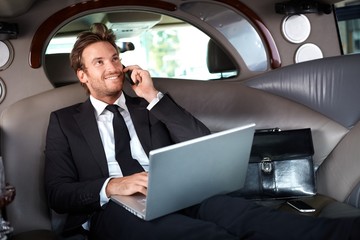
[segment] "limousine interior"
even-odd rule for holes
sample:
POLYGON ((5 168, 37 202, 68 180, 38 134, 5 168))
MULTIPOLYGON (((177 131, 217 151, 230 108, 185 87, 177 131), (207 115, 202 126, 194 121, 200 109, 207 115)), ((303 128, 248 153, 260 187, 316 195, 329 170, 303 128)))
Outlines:
MULTIPOLYGON (((311 128, 315 153, 313 157, 316 179, 317 195, 303 200, 317 209, 313 215, 324 217, 360 216, 360 109, 358 105, 360 101, 360 1, 318 0, 222 0, 218 1, 202 0, 131 0, 114 1, 108 0, 0 0, 0 105, 1 153, 6 183, 14 188, 7 187, 4 194, 8 197, 1 202, 3 216, 10 224, 8 238, 13 239, 59 239, 66 215, 59 214, 49 209, 45 195, 43 175, 45 138, 50 112, 85 100, 87 96, 69 65, 69 53, 78 33, 89 29, 92 23, 102 22, 115 31, 123 65, 136 64, 150 71, 157 89, 169 93, 177 102, 207 125, 213 133, 254 122, 259 129, 273 128, 288 129, 311 128)), ((280 210, 297 212, 281 204, 277 206, 280 210)), ((130 86, 126 84, 125 93, 134 94, 130 86)), ((84 236, 74 236, 69 239, 84 239, 84 236)))

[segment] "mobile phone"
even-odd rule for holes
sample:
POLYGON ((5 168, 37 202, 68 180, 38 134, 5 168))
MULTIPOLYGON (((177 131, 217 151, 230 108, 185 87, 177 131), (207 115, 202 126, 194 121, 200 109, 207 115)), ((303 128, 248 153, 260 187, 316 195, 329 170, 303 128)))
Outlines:
POLYGON ((314 208, 306 203, 300 200, 290 200, 292 201, 287 201, 288 206, 289 205, 300 212, 308 213, 309 212, 315 212, 315 208, 314 208))
MULTIPOLYGON (((123 74, 125 74, 125 78, 131 85, 135 85, 135 84, 131 78, 131 75, 132 71, 130 70, 125 73, 123 74)), ((125 68, 124 64, 123 67, 124 68, 125 68)))

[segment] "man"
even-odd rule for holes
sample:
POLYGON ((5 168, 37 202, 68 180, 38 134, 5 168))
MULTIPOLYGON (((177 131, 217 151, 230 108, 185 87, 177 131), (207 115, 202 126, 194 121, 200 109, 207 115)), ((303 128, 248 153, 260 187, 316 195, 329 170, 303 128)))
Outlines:
POLYGON ((68 213, 65 230, 71 232, 77 229, 87 229, 91 239, 244 239, 347 239, 358 234, 355 224, 359 225, 359 219, 350 219, 334 220, 311 218, 283 213, 259 206, 245 200, 228 196, 216 196, 206 200, 200 204, 151 221, 143 221, 108 199, 112 194, 131 195, 135 193, 147 194, 147 178, 148 154, 150 150, 211 133, 203 124, 175 103, 168 94, 160 93, 154 86, 149 73, 137 66, 129 66, 124 68, 119 57, 119 50, 115 43, 115 36, 103 24, 95 24, 91 31, 80 34, 71 54, 71 64, 81 83, 90 95, 89 99, 85 102, 53 112, 50 117, 45 152, 46 158, 45 169, 46 191, 51 208, 60 213, 68 213), (125 174, 125 167, 121 167, 116 156, 116 133, 113 129, 112 122, 118 112, 122 115, 130 136, 131 164, 140 166, 135 173, 125 174), (138 97, 132 98, 123 93, 124 74, 131 71, 132 87, 138 97), (115 111, 108 110, 107 105, 115 105, 121 106, 115 111))

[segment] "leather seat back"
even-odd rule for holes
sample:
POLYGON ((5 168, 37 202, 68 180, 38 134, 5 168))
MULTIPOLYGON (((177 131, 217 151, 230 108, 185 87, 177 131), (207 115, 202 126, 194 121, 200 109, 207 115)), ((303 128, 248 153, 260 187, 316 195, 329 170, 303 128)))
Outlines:
MULTIPOLYGON (((283 129, 306 128, 311 127, 315 152, 314 158, 315 164, 321 170, 318 175, 321 192, 343 202, 359 181, 359 174, 352 167, 358 158, 358 126, 350 129, 331 118, 304 104, 291 99, 251 87, 245 86, 243 82, 229 81, 203 81, 154 79, 155 84, 162 92, 169 92, 178 103, 205 123, 211 131, 216 132, 252 122, 256 123, 258 128, 268 128, 279 127, 283 129), (352 174, 345 183, 340 181, 347 174, 352 174), (346 187, 346 190, 336 191, 340 187, 346 187), (333 175, 335 179, 329 180, 333 175), (342 140, 345 144, 339 144, 342 140), (350 147, 351 151, 346 150, 350 147), (347 167, 343 168, 344 163, 347 167)), ((79 83, 58 88, 21 100, 9 107, 2 113, 0 121, 1 129, 1 147, 7 181, 16 187, 17 195, 14 201, 7 208, 7 216, 14 227, 16 233, 38 229, 52 229, 51 215, 45 198, 43 176, 45 140, 50 112, 85 100, 87 96, 79 83)), ((280 68, 270 75, 275 79, 284 76, 280 68)), ((262 78, 267 79, 267 74, 263 74, 262 78)), ((129 92, 129 85, 125 88, 129 92)), ((287 67, 283 71, 289 71, 287 67)))
POLYGON ((2 113, 0 121, 1 131, 1 143, 2 155, 5 167, 6 181, 16 187, 17 194, 14 200, 6 209, 8 218, 17 233, 33 230, 42 229, 47 229, 51 230, 51 225, 50 214, 45 195, 44 188, 43 175, 45 140, 50 113, 51 111, 83 101, 86 97, 84 89, 78 84, 73 84, 68 86, 52 90, 21 100, 9 107, 2 113))

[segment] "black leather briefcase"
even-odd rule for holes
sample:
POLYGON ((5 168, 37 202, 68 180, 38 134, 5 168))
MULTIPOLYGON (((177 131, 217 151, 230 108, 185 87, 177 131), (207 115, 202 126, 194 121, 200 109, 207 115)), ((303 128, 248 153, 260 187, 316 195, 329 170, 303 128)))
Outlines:
POLYGON ((311 129, 308 128, 304 129, 289 130, 271 129, 259 130, 255 131, 247 175, 244 188, 238 193, 246 198, 259 199, 271 199, 294 198, 308 196, 312 196, 316 194, 316 185, 313 162, 314 149, 312 140, 311 129))

